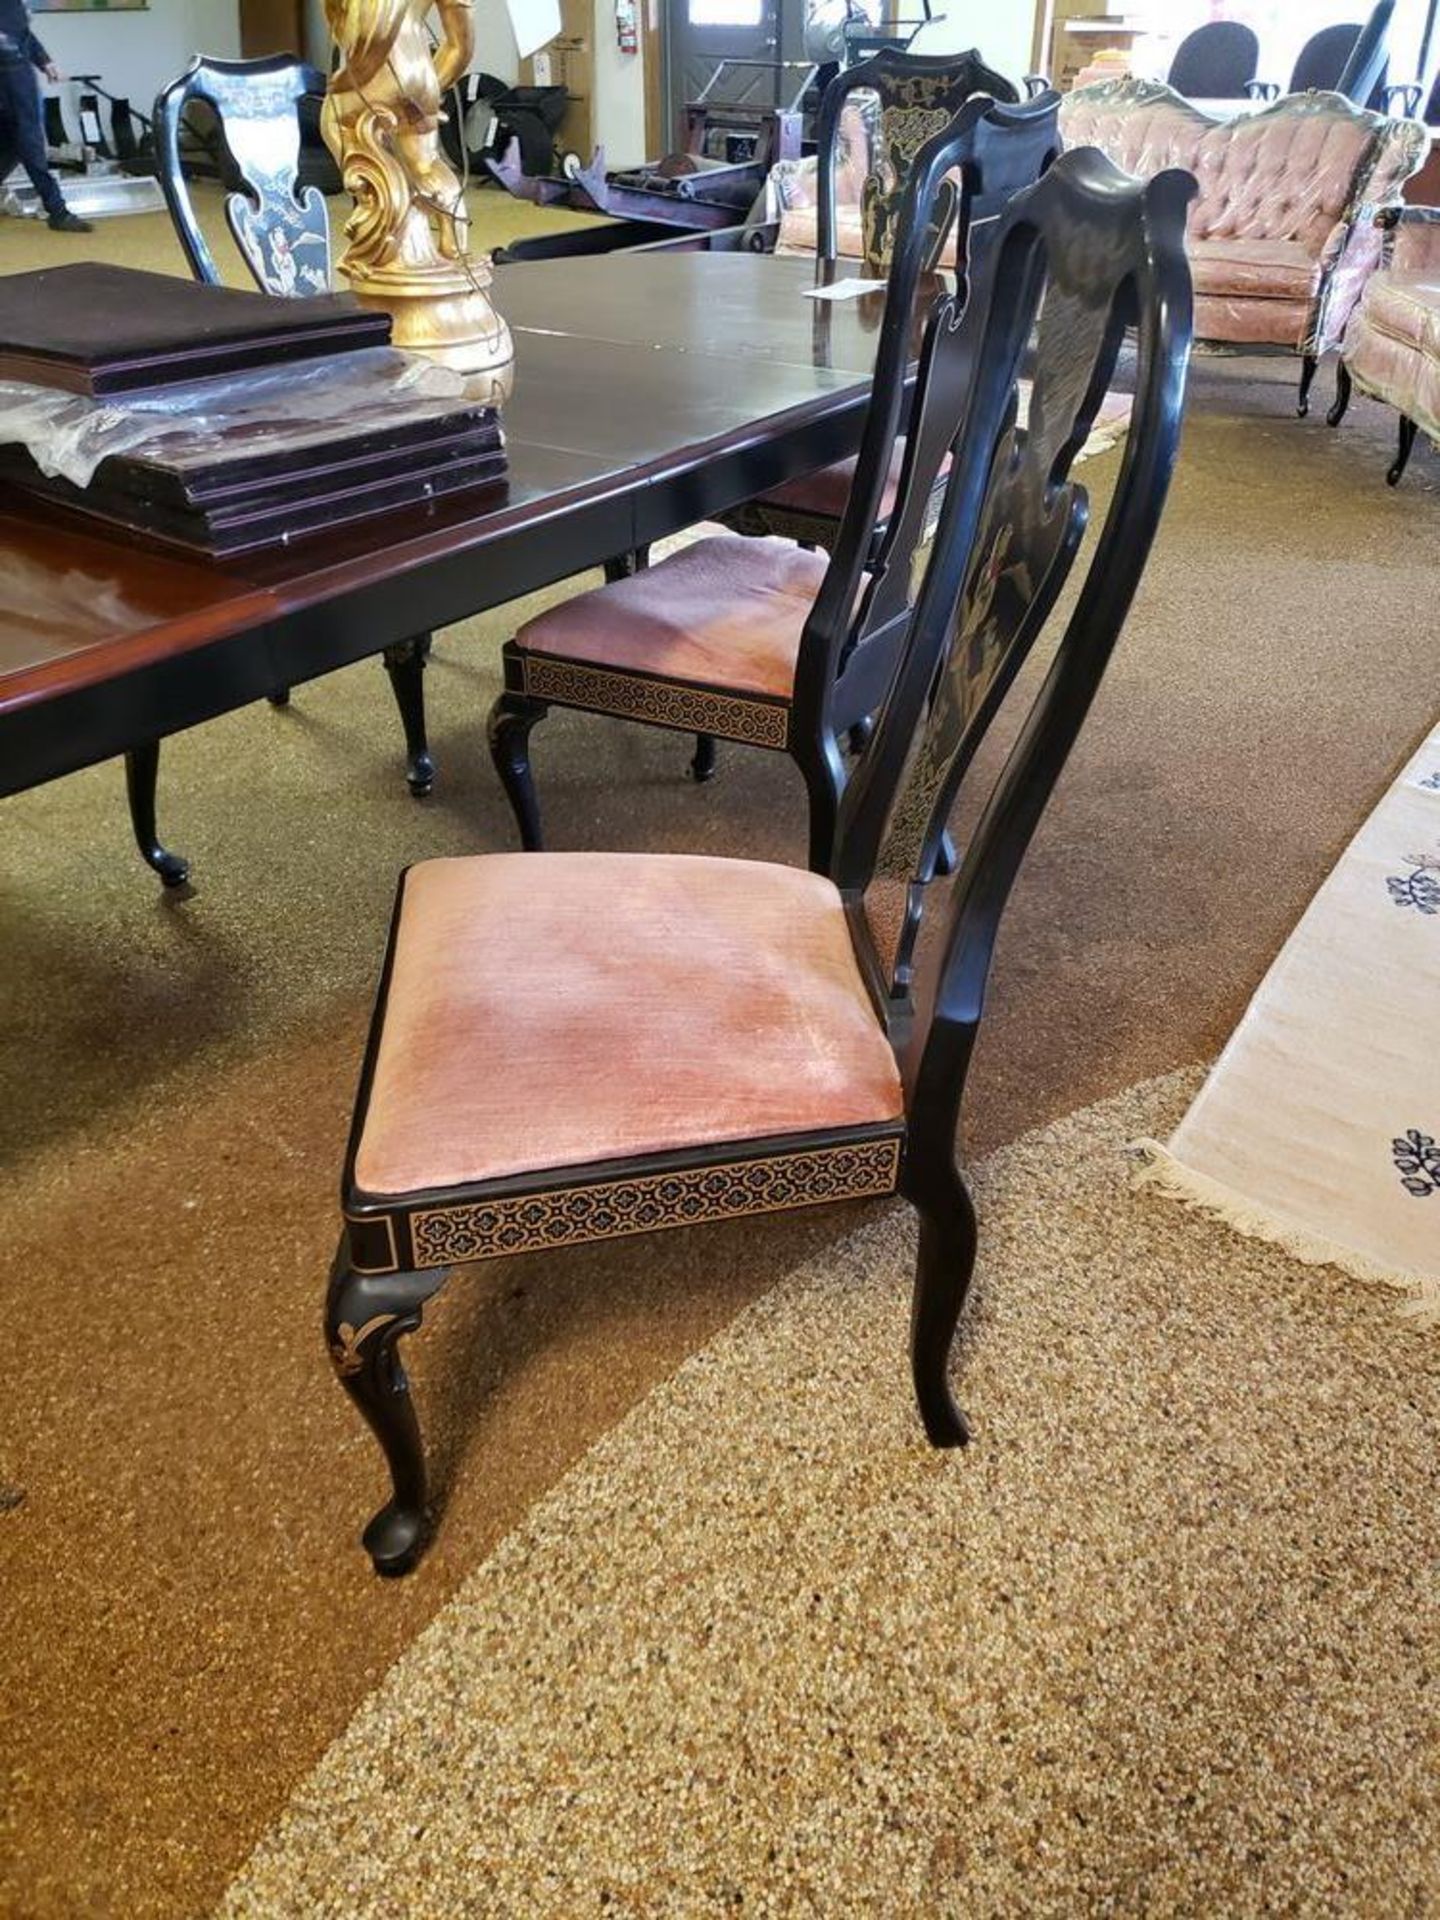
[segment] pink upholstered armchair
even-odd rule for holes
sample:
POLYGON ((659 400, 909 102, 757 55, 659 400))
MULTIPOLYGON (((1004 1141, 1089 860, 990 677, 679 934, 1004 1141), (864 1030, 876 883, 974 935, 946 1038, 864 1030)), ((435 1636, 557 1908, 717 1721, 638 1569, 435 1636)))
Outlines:
POLYGON ((1310 385, 1321 354, 1338 345, 1367 280, 1380 263, 1383 239, 1374 222, 1378 211, 1398 204, 1403 183, 1420 165, 1429 145, 1426 130, 1416 122, 1394 120, 1356 107, 1336 93, 1316 92, 1287 96, 1260 112, 1223 123, 1210 119, 1162 83, 1124 78, 1074 90, 1061 105, 1061 130, 1067 147, 1097 145, 1120 167, 1145 179, 1171 165, 1190 169, 1201 183, 1190 212, 1186 237, 1195 283, 1197 337, 1286 348, 1303 357, 1297 411, 1307 413, 1310 385))
POLYGON ((1392 487, 1400 482, 1418 430, 1440 447, 1440 209, 1416 206, 1393 210, 1379 217, 1387 252, 1382 269, 1371 278, 1346 333, 1336 402, 1329 416, 1331 425, 1339 425, 1348 404, 1352 385, 1395 408, 1399 415, 1398 453, 1386 476, 1392 487))

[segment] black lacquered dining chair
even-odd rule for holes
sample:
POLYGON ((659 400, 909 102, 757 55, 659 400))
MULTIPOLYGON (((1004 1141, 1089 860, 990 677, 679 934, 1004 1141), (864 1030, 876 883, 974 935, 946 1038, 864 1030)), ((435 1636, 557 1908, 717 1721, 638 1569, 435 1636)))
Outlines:
POLYGON ((802 773, 809 803, 811 867, 828 870, 845 768, 841 740, 861 749, 895 668, 894 635, 854 645, 851 626, 866 565, 894 501, 905 442, 904 376, 914 352, 917 294, 937 281, 930 266, 952 232, 958 245, 957 298, 963 303, 976 220, 993 230, 1010 196, 1039 177, 1059 149, 1056 94, 1050 93, 1018 106, 972 95, 946 130, 932 137, 914 159, 894 234, 870 406, 832 555, 809 552, 780 537, 707 536, 627 579, 615 580, 545 611, 522 627, 501 652, 505 689, 490 713, 489 732, 493 761, 516 814, 524 847, 537 850, 543 840, 530 746, 532 729, 554 705, 789 753, 802 773))
MULTIPOLYGON (((195 279, 217 285, 222 278, 200 222, 182 163, 181 134, 187 110, 198 103, 208 109, 240 186, 225 197, 226 224, 258 289, 280 297, 302 297, 331 292, 331 248, 324 197, 315 185, 300 186, 303 104, 323 100, 327 83, 321 71, 287 55, 252 61, 225 61, 197 56, 183 74, 158 94, 153 112, 157 176, 185 259, 195 279)), ((426 732, 423 674, 430 650, 430 635, 423 634, 386 648, 383 657, 405 733, 408 789, 419 798, 432 790, 435 771, 426 732)), ((186 864, 157 843, 154 821, 158 744, 126 756, 133 821, 142 852, 167 885, 179 885, 187 876, 186 864)), ((278 688, 270 697, 274 705, 285 705, 290 689, 278 688)))
POLYGON ((343 1177, 344 1227, 324 1310, 332 1365, 385 1451, 393 1492, 363 1535, 377 1569, 402 1572, 420 1552, 427 1522, 425 1456, 397 1345, 456 1266, 515 1253, 874 1195, 904 1194, 920 1214, 910 1364, 924 1430, 937 1447, 968 1438, 947 1377, 950 1346, 976 1261, 976 1213, 955 1157, 959 1113, 1001 914, 1028 845, 1118 640, 1160 519, 1179 434, 1192 317, 1183 228, 1194 179, 1175 170, 1138 183, 1094 150, 1076 150, 1010 203, 976 298, 935 310, 917 372, 918 403, 898 499, 859 618, 863 635, 904 634, 902 663, 871 748, 846 792, 830 875, 745 860, 638 854, 489 855, 421 863, 402 877, 343 1177), (1083 577, 1017 735, 955 866, 940 871, 946 827, 984 736, 1042 635, 1089 532, 1086 493, 1069 475, 1109 385, 1128 328, 1137 334, 1136 394, 1122 465, 1083 577), (1019 376, 1034 335, 1028 426, 1017 425, 1019 376), (930 527, 931 488, 946 456, 951 462, 939 521, 930 527))
MULTIPOLYGON (((1009 79, 987 66, 978 50, 925 56, 892 46, 842 71, 825 90, 816 124, 816 258, 825 266, 854 260, 853 271, 862 277, 888 277, 904 190, 919 150, 977 94, 1012 105, 1020 97, 1009 79), (858 201, 852 208, 840 205, 841 177, 858 178, 858 201), (858 140, 864 149, 859 157, 850 150, 858 140)), ((784 483, 721 516, 723 523, 750 536, 778 535, 827 550, 834 546, 857 463, 854 456, 784 483)), ((966 236, 953 229, 936 243, 929 267, 952 263, 966 236)), ((904 446, 897 448, 881 503, 881 521, 893 505, 904 446)))

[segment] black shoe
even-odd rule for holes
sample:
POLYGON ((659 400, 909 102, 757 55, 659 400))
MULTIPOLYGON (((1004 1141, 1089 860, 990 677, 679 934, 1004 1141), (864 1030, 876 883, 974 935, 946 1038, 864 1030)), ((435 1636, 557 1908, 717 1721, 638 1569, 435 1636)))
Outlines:
POLYGON ((71 233, 90 233, 94 231, 93 223, 77 216, 67 208, 58 213, 49 216, 48 225, 52 230, 71 233))

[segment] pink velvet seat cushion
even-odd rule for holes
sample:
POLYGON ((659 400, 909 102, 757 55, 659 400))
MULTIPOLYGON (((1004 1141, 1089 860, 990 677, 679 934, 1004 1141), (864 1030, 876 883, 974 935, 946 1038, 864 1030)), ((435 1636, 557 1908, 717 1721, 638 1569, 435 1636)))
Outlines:
POLYGON ((565 601, 525 624, 514 638, 522 650, 694 684, 783 697, 791 695, 800 637, 826 571, 826 556, 803 551, 787 540, 721 535, 698 540, 646 570, 565 601))
POLYGON ((898 1120, 904 1107, 895 1061, 859 975, 839 893, 826 878, 778 865, 680 855, 528 852, 432 860, 406 876, 376 1067, 355 1166, 356 1185, 376 1197, 453 1187, 534 1171, 766 1137, 829 1132, 898 1120))
MULTIPOLYGON (((857 467, 858 454, 789 481, 759 497, 758 504, 790 512, 811 513, 824 517, 838 519, 843 515, 857 467)), ((882 497, 880 518, 887 520, 894 508, 905 451, 903 438, 894 449, 882 497)))
POLYGON ((1224 238, 1192 240, 1189 251, 1197 295, 1270 297, 1286 299, 1308 299, 1319 286, 1320 262, 1312 248, 1297 240, 1224 238))

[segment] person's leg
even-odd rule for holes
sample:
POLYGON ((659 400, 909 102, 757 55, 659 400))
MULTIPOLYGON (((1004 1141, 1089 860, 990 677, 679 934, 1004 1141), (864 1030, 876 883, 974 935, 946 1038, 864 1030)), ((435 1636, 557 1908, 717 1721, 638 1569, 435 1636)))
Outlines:
POLYGON ((69 217, 61 187, 49 165, 38 90, 33 71, 27 66, 10 65, 0 70, 0 117, 9 123, 10 137, 31 180, 52 225, 69 217))
POLYGON ((6 66, 0 63, 0 190, 19 160, 19 152, 13 120, 10 114, 8 90, 5 84, 6 66))

